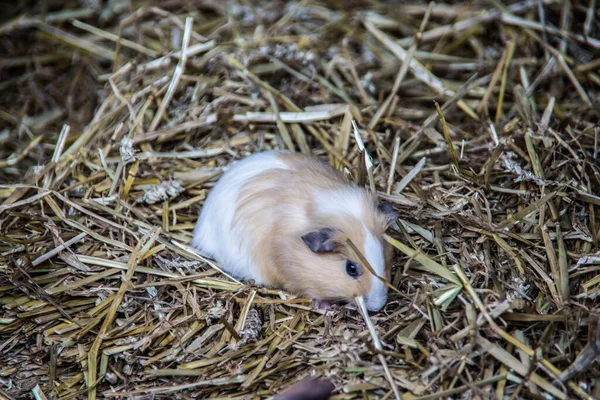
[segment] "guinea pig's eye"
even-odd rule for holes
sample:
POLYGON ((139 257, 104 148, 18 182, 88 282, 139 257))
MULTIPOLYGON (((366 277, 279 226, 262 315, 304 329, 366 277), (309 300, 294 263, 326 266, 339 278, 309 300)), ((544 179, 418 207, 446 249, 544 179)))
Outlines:
POLYGON ((361 274, 360 268, 354 263, 353 262, 348 260, 346 263, 346 271, 349 276, 355 279, 357 279, 361 274))

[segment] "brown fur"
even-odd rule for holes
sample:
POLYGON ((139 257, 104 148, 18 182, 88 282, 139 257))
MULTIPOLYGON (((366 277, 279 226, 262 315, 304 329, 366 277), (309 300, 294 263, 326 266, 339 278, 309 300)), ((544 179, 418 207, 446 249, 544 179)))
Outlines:
MULTIPOLYGON (((291 169, 274 169, 261 174, 246 184, 239 195, 234 221, 234 227, 253 230, 248 232, 254 260, 263 278, 268 285, 284 288, 296 294, 322 300, 351 300, 357 295, 366 296, 371 285, 371 279, 375 279, 361 263, 346 243, 348 237, 365 255, 365 239, 362 222, 380 241, 386 225, 386 217, 377 211, 375 198, 367 191, 350 183, 341 172, 312 158, 299 154, 281 153, 281 157, 291 169), (364 210, 368 210, 361 220, 339 215, 319 220, 315 215, 313 196, 316 192, 350 186, 363 192, 364 210), (326 227, 334 228, 338 232, 334 239, 339 245, 334 253, 313 253, 301 239, 303 234, 326 227), (345 259, 352 260, 362 267, 363 273, 357 281, 345 273, 345 259)), ((386 280, 389 276, 391 256, 389 245, 383 242, 386 265, 386 280)))

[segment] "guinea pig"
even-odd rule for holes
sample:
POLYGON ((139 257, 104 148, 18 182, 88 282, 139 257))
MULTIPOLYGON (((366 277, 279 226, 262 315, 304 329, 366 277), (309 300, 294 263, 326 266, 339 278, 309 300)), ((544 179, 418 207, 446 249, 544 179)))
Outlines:
POLYGON ((363 296, 369 311, 379 311, 387 302, 387 286, 364 266, 347 243, 348 238, 359 249, 378 276, 389 280, 392 252, 391 247, 381 236, 394 218, 390 204, 378 205, 375 195, 347 179, 343 173, 313 157, 298 153, 274 150, 254 154, 237 162, 223 174, 211 190, 203 206, 193 233, 192 246, 219 263, 224 270, 240 280, 254 280, 257 285, 281 288, 297 295, 311 298, 318 304, 329 307, 329 302, 351 302, 359 295, 363 296))

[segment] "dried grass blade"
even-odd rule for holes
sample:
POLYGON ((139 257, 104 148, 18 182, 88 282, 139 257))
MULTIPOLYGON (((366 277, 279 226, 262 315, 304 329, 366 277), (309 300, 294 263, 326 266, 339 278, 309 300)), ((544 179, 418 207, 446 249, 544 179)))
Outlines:
POLYGON ((17 154, 12 154, 8 159, 4 160, 0 160, 0 168, 5 168, 11 166, 17 165, 21 161, 32 151, 37 147, 44 137, 43 135, 39 135, 34 138, 27 146, 26 148, 21 151, 17 154))
MULTIPOLYGON (((400 144, 400 136, 396 136, 394 142, 394 146, 392 154, 392 160, 390 166, 390 170, 387 182, 386 193, 388 195, 390 195, 392 186, 394 182, 394 176, 396 171, 398 160, 398 155, 400 144)), ((409 183, 407 182, 405 186, 409 183)))
POLYGON ((35 202, 46 197, 47 196, 53 192, 47 191, 42 191, 42 192, 32 196, 26 199, 15 202, 11 204, 6 204, 0 205, 0 214, 5 211, 8 210, 21 207, 24 205, 30 204, 35 202))
MULTIPOLYGON (((436 94, 451 97, 455 95, 453 91, 444 87, 442 81, 429 71, 419 62, 413 58, 408 63, 412 73, 414 74, 416 78, 433 90, 436 94)), ((398 44, 392 40, 384 33, 367 21, 364 22, 366 28, 391 52, 401 61, 406 62, 408 53, 398 44)), ((469 105, 458 99, 457 105, 469 116, 478 122, 479 118, 469 105)))
POLYGON ((281 119, 278 105, 274 96, 273 93, 265 90, 264 92, 270 104, 274 114, 277 120, 275 121, 281 137, 288 150, 294 151, 294 145, 291 137, 289 132, 287 128, 281 119))
POLYGON ((216 270, 230 279, 234 282, 241 284, 241 282, 237 280, 225 272, 214 263, 209 260, 202 255, 195 249, 189 246, 187 246, 174 240, 173 239, 172 243, 191 256, 196 258, 206 263, 212 268, 216 270))
POLYGON ((46 33, 55 39, 83 51, 102 58, 112 61, 114 60, 115 56, 114 52, 104 47, 87 40, 85 40, 77 36, 55 27, 47 24, 41 21, 36 21, 35 26, 40 30, 46 33))
POLYGON ((507 83, 508 75, 508 70, 515 50, 516 44, 514 39, 509 42, 507 48, 507 53, 505 61, 503 65, 502 72, 502 78, 501 82, 500 91, 497 104, 495 121, 498 122, 502 114, 502 111, 507 83))
POLYGON ((215 387, 231 385, 240 383, 244 381, 245 377, 246 376, 241 375, 234 377, 225 377, 198 381, 191 383, 168 386, 155 386, 129 391, 121 392, 107 391, 102 393, 103 396, 108 397, 129 397, 147 394, 148 395, 156 395, 173 393, 185 390, 204 387, 215 387))
POLYGON ((126 293, 130 287, 132 278, 137 266, 137 259, 140 250, 146 242, 153 242, 158 234, 158 231, 154 230, 145 235, 137 244, 129 258, 128 268, 118 292, 115 296, 108 312, 104 319, 98 335, 96 337, 88 353, 88 399, 95 400, 96 396, 97 370, 97 361, 100 348, 103 341, 103 337, 108 331, 116 316, 119 307, 126 293))
POLYGON ((518 360, 506 351, 498 346, 490 342, 478 334, 476 340, 477 344, 481 346, 486 352, 511 369, 515 371, 524 377, 528 377, 531 381, 543 389, 557 398, 562 399, 568 399, 568 396, 563 392, 536 373, 534 372, 530 372, 529 369, 518 360))
POLYGON ((497 225, 497 228, 502 229, 513 225, 519 222, 528 216, 532 213, 541 209, 541 207, 547 203, 559 194, 558 192, 552 192, 539 199, 529 205, 513 215, 510 218, 503 221, 497 225))
POLYGON ((121 46, 127 47, 140 53, 154 58, 158 57, 159 53, 139 44, 126 39, 119 39, 118 35, 116 35, 75 19, 71 22, 73 26, 105 39, 115 42, 120 42, 121 46))
POLYGON ((570 303, 570 281, 566 246, 560 224, 556 224, 556 238, 558 250, 558 255, 559 275, 553 279, 559 279, 557 286, 561 295, 564 304, 570 303))
POLYGON ((38 384, 32 389, 32 393, 33 397, 37 400, 47 400, 47 398, 38 384))
POLYGON ((387 112, 389 107, 397 93, 405 77, 416 50, 419 40, 422 36, 422 32, 425 28, 429 20, 433 8, 434 2, 430 2, 422 20, 419 30, 415 35, 407 53, 405 58, 402 61, 402 65, 393 85, 392 90, 382 105, 380 106, 368 125, 369 129, 375 129, 383 115, 387 112))
POLYGON ((426 157, 422 157, 417 163, 402 179, 396 186, 394 189, 394 195, 400 194, 410 183, 421 171, 424 166, 426 161, 426 157))
POLYGON ((193 17, 186 17, 185 26, 183 34, 181 57, 175 69, 173 76, 166 93, 160 104, 159 108, 152 121, 148 129, 150 131, 154 131, 160 123, 166 110, 172 99, 179 84, 180 79, 184 72, 188 56, 187 51, 189 44, 192 31, 193 17))
POLYGON ((354 136, 360 152, 364 158, 364 164, 365 168, 368 178, 369 182, 369 186, 372 193, 376 193, 376 191, 373 173, 374 168, 371 156, 369 154, 365 146, 356 123, 355 120, 352 120, 352 124, 354 133, 354 136))
POLYGON ((457 285, 461 285, 460 280, 446 268, 441 265, 422 252, 420 251, 415 255, 416 251, 412 249, 400 242, 392 238, 386 234, 382 235, 386 241, 409 257, 414 257, 415 260, 420 263, 423 269, 448 281, 457 285))
POLYGON ((544 179, 543 169, 540 162, 539 157, 536 151, 536 147, 533 143, 532 132, 530 128, 528 128, 525 134, 525 140, 528 153, 533 169, 535 175, 540 178, 544 179))
POLYGON ((358 307, 367 327, 375 348, 379 352, 378 357, 384 369, 385 374, 388 381, 396 398, 396 399, 400 400, 402 398, 399 391, 393 376, 388 366, 384 355, 380 353, 383 349, 381 343, 370 318, 363 298, 362 296, 357 296, 356 300, 358 307))

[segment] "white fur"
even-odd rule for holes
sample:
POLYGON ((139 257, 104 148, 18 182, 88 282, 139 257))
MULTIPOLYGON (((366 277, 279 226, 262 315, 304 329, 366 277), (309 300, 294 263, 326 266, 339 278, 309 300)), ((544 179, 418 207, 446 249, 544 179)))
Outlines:
POLYGON ((289 167, 277 156, 275 150, 256 154, 239 161, 220 178, 210 192, 205 202, 193 233, 192 246, 219 262, 223 268, 238 278, 247 280, 254 279, 257 284, 264 284, 262 277, 258 275, 258 269, 252 259, 244 230, 232 226, 237 201, 242 186, 257 175, 274 168, 285 168, 289 167))
MULTIPOLYGON (((338 215, 341 213, 345 213, 357 219, 362 220, 364 216, 364 205, 363 192, 354 188, 342 188, 318 193, 315 199, 317 214, 324 215, 338 215)), ((363 223, 363 228, 365 231, 365 257, 378 276, 385 278, 385 263, 383 246, 368 228, 363 223)), ((372 284, 366 299, 366 305, 369 310, 376 311, 382 308, 387 301, 387 287, 376 277, 372 277, 372 284)))
MULTIPOLYGON (((378 276, 385 278, 385 262, 383 246, 371 232, 363 225, 366 232, 365 249, 365 257, 378 276)), ((375 277, 372 277, 372 284, 366 299, 366 305, 369 310, 377 311, 383 307, 387 301, 387 288, 382 281, 375 277)))
POLYGON ((363 219, 364 212, 363 207, 363 193, 355 188, 344 188, 342 189, 336 189, 320 192, 315 196, 316 210, 316 215, 338 215, 342 213, 345 213, 359 220, 363 219))

